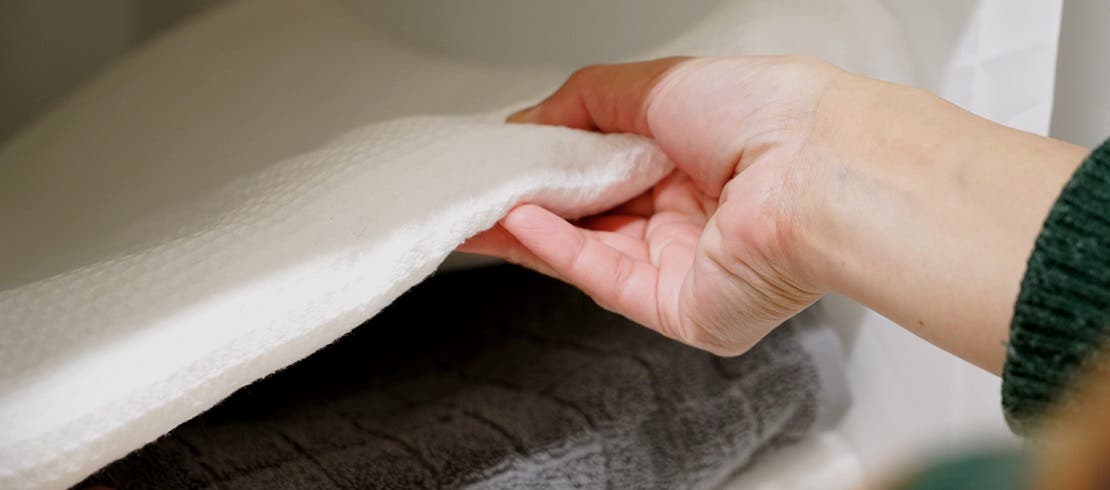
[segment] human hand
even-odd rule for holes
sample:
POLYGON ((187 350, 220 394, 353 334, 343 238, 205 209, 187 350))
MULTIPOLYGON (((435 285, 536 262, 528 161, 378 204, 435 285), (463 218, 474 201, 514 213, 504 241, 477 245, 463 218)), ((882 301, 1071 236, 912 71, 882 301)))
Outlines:
POLYGON ((576 284, 603 306, 675 339, 723 355, 743 353, 771 329, 820 297, 822 291, 804 269, 777 270, 793 264, 791 228, 765 212, 779 206, 778 197, 765 191, 790 184, 782 166, 750 168, 770 139, 791 139, 790 145, 798 144, 796 136, 740 133, 741 121, 761 121, 751 127, 791 126, 802 132, 832 69, 767 64, 768 76, 737 81, 733 66, 699 64, 695 60, 668 59, 647 63, 585 69, 572 76, 565 86, 541 105, 510 117, 510 121, 552 124, 609 132, 632 132, 653 137, 680 168, 650 192, 609 213, 572 225, 539 206, 525 205, 514 210, 497 227, 467 242, 461 250, 504 257, 576 284), (745 102, 744 95, 759 92, 762 105, 745 102), (780 92, 777 84, 789 81, 798 89, 780 92), (731 178, 744 169, 743 178, 731 178))
POLYGON ((724 356, 742 353, 779 324, 831 290, 851 296, 937 344, 988 369, 1000 370, 1005 336, 1024 262, 1051 202, 1083 155, 1083 149, 1005 128, 965 112, 925 92, 856 76, 819 61, 798 57, 747 57, 716 59, 671 59, 582 69, 544 103, 511 116, 510 122, 548 124, 606 132, 631 132, 654 138, 678 169, 646 195, 604 215, 572 224, 537 206, 525 204, 510 212, 496 227, 468 241, 459 250, 506 258, 575 284, 602 305, 673 338, 724 356))

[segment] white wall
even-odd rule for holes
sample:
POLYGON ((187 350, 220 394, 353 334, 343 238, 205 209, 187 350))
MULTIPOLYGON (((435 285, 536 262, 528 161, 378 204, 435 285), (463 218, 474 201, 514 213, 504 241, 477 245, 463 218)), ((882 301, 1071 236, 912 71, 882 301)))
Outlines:
POLYGON ((188 15, 221 0, 1 0, 0 5, 0 142, 92 76, 105 65, 131 47, 188 15))
POLYGON ((1056 100, 1051 129, 1052 136, 1089 147, 1098 145, 1110 136, 1110 26, 1110 3, 1105 0, 1067 0, 1064 4, 1060 41, 1060 52, 1057 62, 1056 100))

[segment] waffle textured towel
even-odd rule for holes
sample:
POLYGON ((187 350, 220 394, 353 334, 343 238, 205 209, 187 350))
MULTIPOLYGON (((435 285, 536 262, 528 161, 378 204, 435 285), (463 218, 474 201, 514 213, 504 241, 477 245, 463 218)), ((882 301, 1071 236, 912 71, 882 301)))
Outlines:
MULTIPOLYGON (((600 211, 644 190, 668 171, 669 163, 648 140, 624 135, 604 136, 559 128, 500 125, 500 116, 397 117, 430 112, 483 112, 540 95, 563 80, 565 69, 498 64, 417 51, 377 31, 344 1, 244 0, 226 5, 160 39, 114 66, 0 150, 0 488, 53 487, 71 484, 209 408, 235 390, 317 350, 364 321, 431 272, 461 240, 491 225, 518 201, 535 201, 570 216, 600 211)), ((806 1, 724 1, 670 45, 633 55, 806 52, 868 75, 904 80, 905 52, 889 16, 870 0, 806 1)))

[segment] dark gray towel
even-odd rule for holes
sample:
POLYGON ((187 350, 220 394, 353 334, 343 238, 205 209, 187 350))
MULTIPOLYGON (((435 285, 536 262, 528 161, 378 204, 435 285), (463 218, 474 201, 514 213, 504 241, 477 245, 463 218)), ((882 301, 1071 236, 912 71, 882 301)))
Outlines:
POLYGON ((82 485, 103 484, 125 488, 266 488, 684 488, 716 485, 762 449, 800 438, 814 425, 819 388, 814 365, 791 329, 781 328, 746 355, 726 360, 673 342, 600 308, 576 289, 510 266, 438 275, 413 290, 354 332, 301 362, 240 391, 216 407, 87 479, 82 485))

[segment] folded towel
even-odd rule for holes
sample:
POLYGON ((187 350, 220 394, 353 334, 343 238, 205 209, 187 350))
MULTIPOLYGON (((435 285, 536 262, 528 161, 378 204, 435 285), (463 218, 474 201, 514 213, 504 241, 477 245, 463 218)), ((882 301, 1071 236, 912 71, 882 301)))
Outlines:
POLYGON ((802 437, 814 426, 819 390, 814 364, 789 326, 777 330, 743 357, 725 359, 682 346, 596 306, 587 296, 558 281, 508 266, 442 274, 421 284, 346 337, 300 362, 242 390, 209 411, 86 480, 83 485, 104 484, 119 488, 193 489, 412 488, 710 488, 747 463, 760 451, 802 437))
POLYGON ((647 140, 625 135, 605 136, 561 128, 488 123, 472 118, 413 118, 379 124, 341 138, 321 150, 282 163, 211 194, 147 226, 160 241, 148 247, 0 294, 5 332, 0 368, 5 392, 0 396, 1 482, 71 473, 77 468, 95 470, 106 453, 119 456, 153 438, 243 385, 311 353, 363 321, 430 273, 463 239, 493 225, 516 201, 540 202, 570 216, 598 212, 639 194, 668 171, 669 162, 647 140))
MULTIPOLYGON (((0 149, 0 447, 0 488, 37 488, 69 485, 209 408, 238 389, 321 348, 358 325, 431 273, 460 241, 488 226, 521 200, 538 202, 570 216, 596 212, 641 192, 670 169, 651 141, 624 135, 604 136, 561 128, 504 126, 497 116, 395 118, 416 113, 490 110, 559 83, 565 70, 491 63, 422 52, 376 31, 346 7, 327 0, 242 0, 229 3, 127 57, 0 149)), ((666 47, 648 46, 638 56, 669 54, 803 53, 821 56, 865 74, 897 79, 906 64, 898 29, 876 0, 729 0, 705 12, 705 19, 666 47)))

